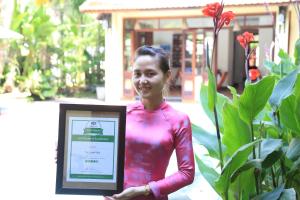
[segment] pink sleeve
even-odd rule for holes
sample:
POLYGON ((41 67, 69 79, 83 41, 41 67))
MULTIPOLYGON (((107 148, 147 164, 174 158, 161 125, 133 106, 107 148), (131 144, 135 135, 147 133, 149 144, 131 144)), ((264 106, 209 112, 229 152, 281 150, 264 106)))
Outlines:
POLYGON ((191 126, 189 118, 186 115, 185 118, 176 123, 179 128, 175 128, 175 134, 174 143, 176 152, 177 160, 178 167, 179 171, 161 180, 157 181, 153 181, 149 183, 149 185, 155 198, 158 199, 171 193, 183 187, 192 183, 194 179, 195 171, 194 157, 192 145, 192 135, 191 126))

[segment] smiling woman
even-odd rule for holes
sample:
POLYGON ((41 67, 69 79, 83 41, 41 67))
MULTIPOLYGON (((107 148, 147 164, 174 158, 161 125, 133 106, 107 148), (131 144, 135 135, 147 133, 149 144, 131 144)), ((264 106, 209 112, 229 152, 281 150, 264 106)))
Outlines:
POLYGON ((124 186, 125 190, 121 193, 105 199, 128 200, 153 200, 157 199, 164 200, 168 200, 168 195, 193 182, 195 170, 192 143, 192 139, 191 126, 189 118, 186 114, 180 112, 171 107, 163 98, 163 89, 170 76, 169 62, 167 54, 162 49, 149 46, 142 46, 136 50, 135 61, 133 68, 133 76, 132 80, 136 91, 140 96, 141 101, 128 106, 127 109, 126 124, 124 186), (174 150, 176 151, 177 160, 179 171, 167 177, 165 175, 171 155, 174 150))
POLYGON ((148 109, 153 109, 159 105, 163 100, 163 89, 170 76, 170 72, 167 54, 161 49, 153 48, 149 46, 144 46, 136 50, 135 63, 133 69, 134 72, 132 80, 136 91, 140 96, 144 105, 148 109))

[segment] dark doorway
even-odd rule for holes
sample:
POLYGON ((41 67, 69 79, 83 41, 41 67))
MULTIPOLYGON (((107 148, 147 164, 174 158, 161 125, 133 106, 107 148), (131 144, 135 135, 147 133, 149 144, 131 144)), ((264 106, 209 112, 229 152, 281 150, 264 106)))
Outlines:
POLYGON ((245 76, 246 78, 244 65, 245 61, 244 50, 240 45, 238 41, 236 40, 237 36, 243 33, 243 31, 238 31, 240 32, 234 32, 234 49, 233 60, 232 77, 232 81, 231 86, 232 84, 235 88, 239 88, 243 87, 245 78, 245 76))
MULTIPOLYGON (((241 46, 237 40, 236 41, 237 36, 243 34, 246 30, 240 30, 242 31, 234 32, 233 31, 234 37, 234 45, 233 62, 232 75, 232 79, 230 84, 236 88, 240 91, 243 90, 244 86, 244 83, 246 79, 245 66, 245 54, 243 46, 242 48, 241 46)), ((257 29, 255 30, 247 30, 249 32, 253 33, 255 37, 258 35, 258 31, 257 29)))

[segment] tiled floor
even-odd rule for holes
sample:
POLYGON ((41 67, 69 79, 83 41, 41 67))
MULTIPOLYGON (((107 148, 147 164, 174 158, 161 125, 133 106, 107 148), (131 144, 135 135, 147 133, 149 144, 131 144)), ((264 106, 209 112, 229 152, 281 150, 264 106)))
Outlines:
MULTIPOLYGON (((72 199, 99 200, 99 196, 85 196, 57 195, 54 194, 56 168, 55 159, 55 152, 58 129, 58 101, 28 103, 23 99, 18 99, 0 96, 0 150, 1 164, 0 166, 2 187, 0 194, 0 199, 6 200, 21 199, 64 200, 72 199)), ((182 200, 217 199, 217 196, 207 183, 202 177, 197 168, 194 183, 170 195, 170 200, 182 200)), ((190 114, 192 122, 199 124, 209 124, 209 121, 202 115, 201 106, 194 104, 170 103, 177 108, 190 114)), ((61 99, 60 101, 83 103, 94 103, 99 104, 98 100, 61 99)), ((173 154, 167 173, 169 174, 177 170, 176 158, 173 154)), ((201 148, 195 144, 195 149, 201 153, 201 148)), ((120 102, 121 105, 127 102, 120 102)))

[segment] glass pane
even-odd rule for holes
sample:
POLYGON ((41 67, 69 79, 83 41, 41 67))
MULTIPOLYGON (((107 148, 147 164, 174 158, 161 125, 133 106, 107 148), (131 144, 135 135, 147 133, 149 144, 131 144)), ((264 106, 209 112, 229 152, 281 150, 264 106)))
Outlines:
POLYGON ((275 16, 271 15, 262 15, 264 16, 259 16, 259 25, 273 25, 275 20, 272 18, 275 16))
POLYGON ((172 53, 172 67, 175 68, 181 68, 181 63, 182 57, 181 59, 182 53, 182 34, 180 33, 175 33, 177 34, 173 34, 173 38, 172 53))
POLYGON ((201 69, 204 65, 203 66, 204 62, 203 63, 204 55, 204 37, 203 32, 199 32, 197 33, 196 44, 196 74, 199 75, 201 74, 201 69))
POLYGON ((158 25, 159 21, 157 20, 138 20, 136 26, 135 24, 135 29, 141 29, 154 28, 158 28, 158 25))
POLYGON ((128 20, 125 20, 125 29, 128 30, 133 30, 134 28, 135 20, 130 19, 126 19, 128 20))
POLYGON ((130 32, 126 32, 125 37, 124 55, 124 71, 130 71, 131 69, 131 36, 130 32))
POLYGON ((246 25, 250 26, 249 25, 251 26, 252 25, 259 25, 259 17, 257 16, 246 16, 246 25))
POLYGON ((189 28, 198 28, 209 27, 213 27, 213 20, 210 18, 187 18, 187 24, 189 28))
POLYGON ((229 25, 229 26, 234 27, 235 23, 236 23, 240 26, 244 26, 244 18, 246 17, 242 16, 237 16, 234 18, 235 19, 231 21, 229 25))
POLYGON ((161 19, 160 22, 160 26, 158 27, 163 28, 182 28, 183 24, 183 19, 161 19))

